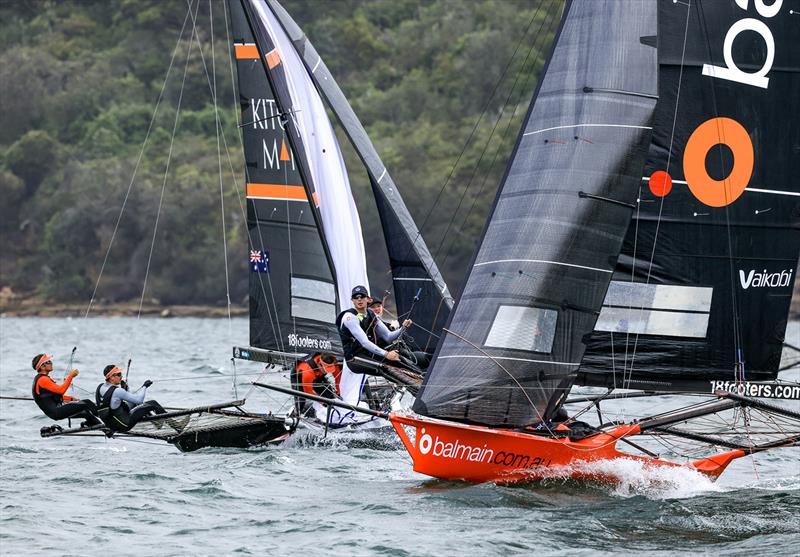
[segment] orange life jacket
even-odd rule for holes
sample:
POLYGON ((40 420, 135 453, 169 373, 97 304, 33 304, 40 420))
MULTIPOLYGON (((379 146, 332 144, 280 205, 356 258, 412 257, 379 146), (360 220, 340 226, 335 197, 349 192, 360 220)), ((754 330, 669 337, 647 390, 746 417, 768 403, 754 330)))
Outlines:
POLYGON ((324 363, 321 359, 320 354, 315 354, 312 359, 313 366, 306 361, 302 361, 297 364, 301 386, 303 391, 310 394, 319 396, 319 392, 314 389, 315 385, 325 386, 320 384, 320 381, 326 373, 332 374, 335 380, 337 394, 340 393, 341 367, 338 362, 329 365, 324 363))

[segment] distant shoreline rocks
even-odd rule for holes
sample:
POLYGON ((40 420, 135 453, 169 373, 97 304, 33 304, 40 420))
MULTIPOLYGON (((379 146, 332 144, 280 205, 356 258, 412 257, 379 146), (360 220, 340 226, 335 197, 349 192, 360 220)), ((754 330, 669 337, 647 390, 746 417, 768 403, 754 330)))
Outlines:
MULTIPOLYGON (((88 303, 58 303, 46 301, 34 296, 28 297, 13 294, 6 286, 0 295, 0 316, 7 317, 81 317, 85 315, 88 303)), ((144 304, 141 311, 142 316, 167 318, 178 317, 228 317, 228 310, 227 306, 144 304)), ((140 310, 137 302, 109 303, 96 302, 91 306, 90 317, 103 316, 136 316, 140 310)), ((231 305, 230 312, 232 316, 246 316, 250 313, 248 307, 237 305, 231 305)))

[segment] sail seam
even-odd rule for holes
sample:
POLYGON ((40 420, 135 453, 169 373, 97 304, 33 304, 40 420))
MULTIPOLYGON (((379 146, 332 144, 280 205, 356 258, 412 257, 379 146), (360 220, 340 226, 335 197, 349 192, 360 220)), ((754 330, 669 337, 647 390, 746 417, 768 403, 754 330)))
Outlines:
POLYGON ((565 125, 546 128, 524 133, 523 136, 528 136, 555 130, 582 127, 603 127, 626 128, 642 129, 647 130, 652 130, 652 126, 627 125, 625 124, 574 124, 570 125, 565 125))
POLYGON ((579 366, 581 363, 569 362, 564 362, 545 360, 536 360, 532 359, 508 357, 492 356, 492 357, 480 355, 448 355, 444 356, 439 356, 439 359, 466 358, 494 359, 501 360, 523 361, 527 362, 549 364, 556 365, 575 366, 579 366))
POLYGON ((545 260, 531 259, 505 259, 503 260, 496 260, 477 263, 472 267, 481 266, 496 263, 519 262, 540 263, 558 265, 579 268, 610 274, 614 271, 604 269, 563 262, 545 260))

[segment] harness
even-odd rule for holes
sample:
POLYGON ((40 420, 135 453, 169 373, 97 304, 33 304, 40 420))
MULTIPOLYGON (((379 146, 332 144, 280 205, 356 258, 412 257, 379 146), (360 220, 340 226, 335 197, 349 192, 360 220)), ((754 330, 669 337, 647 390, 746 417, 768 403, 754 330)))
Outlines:
MULTIPOLYGON (((340 313, 336 319, 336 326, 340 334, 345 360, 350 360, 357 356, 364 354, 368 355, 371 354, 368 350, 361 345, 348 329, 342 327, 342 322, 345 314, 349 313, 358 317, 358 313, 355 309, 351 308, 340 313)), ((373 311, 368 308, 363 318, 359 319, 359 324, 362 330, 368 335, 369 331, 374 327, 374 323, 377 318, 373 311)))
POLYGON ((127 405, 123 403, 116 409, 111 409, 111 402, 114 392, 118 387, 114 385, 110 386, 106 392, 101 396, 100 391, 104 384, 99 384, 96 390, 95 397, 98 410, 98 415, 105 425, 114 431, 121 432, 127 431, 132 427, 129 425, 130 419, 130 411, 127 405))

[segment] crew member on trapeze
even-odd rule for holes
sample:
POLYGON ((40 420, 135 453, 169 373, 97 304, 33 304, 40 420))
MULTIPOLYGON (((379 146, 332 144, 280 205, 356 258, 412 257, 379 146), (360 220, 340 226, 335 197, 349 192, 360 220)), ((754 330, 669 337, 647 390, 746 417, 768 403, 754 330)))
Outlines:
POLYGON ((297 367, 301 387, 304 392, 333 400, 340 398, 339 385, 342 369, 335 356, 330 353, 316 353, 298 362, 297 367))
MULTIPOLYGON (((415 350, 416 346, 410 336, 403 337, 401 334, 401 338, 410 346, 406 347, 397 347, 400 354, 411 361, 421 369, 427 369, 430 363, 431 355, 421 350, 415 350)), ((383 300, 379 298, 375 298, 370 301, 368 306, 375 314, 377 318, 374 323, 381 321, 391 331, 399 329, 401 324, 396 320, 388 321, 383 318, 384 307, 383 300)), ((367 331, 368 339, 385 350, 390 344, 378 337, 376 333, 376 328, 374 326, 367 331)))
POLYGON ((360 364, 354 360, 355 356, 366 358, 387 360, 393 365, 400 365, 400 353, 396 350, 385 350, 368 339, 367 331, 374 328, 376 337, 387 343, 395 342, 412 323, 408 318, 402 323, 402 327, 395 331, 390 331, 368 306, 370 298, 366 287, 359 285, 352 289, 351 298, 354 307, 341 312, 336 319, 336 324, 341 338, 345 359, 349 369, 354 372, 372 375, 377 375, 372 367, 360 364))
POLYGON ((34 379, 32 389, 33 399, 45 415, 54 420, 61 420, 69 418, 80 418, 85 420, 80 427, 86 427, 102 424, 98 417, 98 409, 91 400, 80 400, 65 394, 74 379, 79 374, 77 369, 70 370, 64 382, 59 385, 48 376, 53 370, 52 355, 38 354, 32 359, 32 367, 37 373, 34 379))
POLYGON ((134 393, 129 393, 122 385, 123 370, 111 364, 104 368, 105 382, 98 385, 95 395, 99 414, 103 421, 113 432, 124 432, 129 430, 145 417, 154 414, 163 414, 167 411, 155 400, 145 401, 146 391, 152 384, 152 380, 146 380, 140 388, 134 393))

